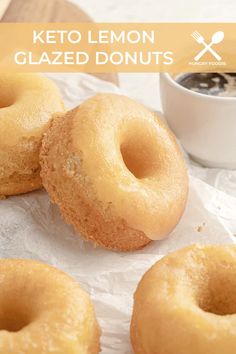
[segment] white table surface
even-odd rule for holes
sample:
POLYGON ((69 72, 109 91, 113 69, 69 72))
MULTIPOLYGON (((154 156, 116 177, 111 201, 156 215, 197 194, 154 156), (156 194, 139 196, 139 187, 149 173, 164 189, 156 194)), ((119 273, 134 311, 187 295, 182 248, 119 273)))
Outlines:
MULTIPOLYGON (((236 22, 236 0, 146 0, 69 0, 82 7, 96 22, 209 22, 236 22)), ((143 73, 137 74, 130 73, 128 74, 120 74, 120 83, 121 87, 128 95, 141 101, 156 110, 160 110, 160 102, 158 88, 158 74, 143 73)))

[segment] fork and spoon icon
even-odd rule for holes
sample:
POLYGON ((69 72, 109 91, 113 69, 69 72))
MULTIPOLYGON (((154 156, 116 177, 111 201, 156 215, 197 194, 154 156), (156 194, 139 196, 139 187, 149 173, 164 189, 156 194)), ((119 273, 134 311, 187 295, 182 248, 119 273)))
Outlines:
POLYGON ((209 44, 206 43, 204 37, 197 31, 196 31, 192 33, 192 37, 200 44, 203 44, 205 48, 199 53, 195 56, 194 60, 197 61, 199 61, 203 55, 207 52, 209 52, 215 57, 217 61, 221 61, 221 58, 212 47, 215 44, 217 44, 221 42, 224 38, 224 33, 223 31, 219 31, 215 32, 212 36, 211 41, 209 44))

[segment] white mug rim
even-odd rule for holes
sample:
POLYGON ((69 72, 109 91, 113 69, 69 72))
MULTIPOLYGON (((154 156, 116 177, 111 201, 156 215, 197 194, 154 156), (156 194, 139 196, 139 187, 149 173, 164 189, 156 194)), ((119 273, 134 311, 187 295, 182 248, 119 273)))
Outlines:
POLYGON ((162 76, 166 78, 171 85, 179 90, 184 92, 186 94, 197 97, 203 100, 214 100, 220 102, 225 101, 236 102, 236 97, 234 97, 220 96, 208 95, 193 91, 184 87, 177 82, 169 73, 161 73, 162 76))

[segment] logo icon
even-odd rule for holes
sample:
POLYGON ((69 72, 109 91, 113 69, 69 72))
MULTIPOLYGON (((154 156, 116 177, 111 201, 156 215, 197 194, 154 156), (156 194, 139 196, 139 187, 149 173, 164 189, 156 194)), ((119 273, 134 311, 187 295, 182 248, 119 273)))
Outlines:
POLYGON ((220 55, 211 47, 215 44, 217 44, 223 41, 224 37, 224 33, 223 31, 219 31, 215 32, 212 36, 211 41, 209 44, 206 43, 204 38, 198 31, 194 31, 191 36, 195 39, 197 43, 201 44, 205 47, 195 56, 194 60, 198 62, 203 56, 205 53, 210 52, 214 57, 217 61, 221 61, 222 57, 221 59, 220 55))

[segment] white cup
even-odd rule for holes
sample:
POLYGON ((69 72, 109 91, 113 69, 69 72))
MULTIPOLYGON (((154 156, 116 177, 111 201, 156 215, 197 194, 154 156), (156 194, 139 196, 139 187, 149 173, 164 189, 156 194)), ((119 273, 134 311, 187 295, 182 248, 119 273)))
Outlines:
POLYGON ((195 160, 205 166, 232 169, 236 169, 236 97, 226 97, 212 96, 198 93, 185 88, 179 84, 167 73, 160 74, 160 88, 162 105, 165 117, 171 129, 180 140, 184 148, 191 156, 195 160))

